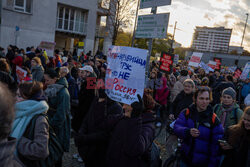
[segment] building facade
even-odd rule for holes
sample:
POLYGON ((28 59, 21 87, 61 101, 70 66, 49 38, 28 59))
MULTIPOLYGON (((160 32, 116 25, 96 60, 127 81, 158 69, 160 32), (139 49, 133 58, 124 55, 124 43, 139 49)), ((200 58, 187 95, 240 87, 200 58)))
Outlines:
POLYGON ((95 52, 97 50, 100 37, 97 32, 99 28, 102 16, 107 16, 107 9, 103 8, 101 4, 103 0, 30 0, 2 0, 0 7, 1 18, 0 27, 0 46, 5 48, 10 44, 15 45, 21 48, 25 48, 28 46, 39 46, 41 41, 54 42, 56 43, 56 48, 61 50, 64 48, 69 51, 73 51, 77 47, 79 42, 84 42, 84 47, 83 47, 85 54, 89 51, 95 52))
POLYGON ((226 29, 223 27, 212 28, 208 27, 196 27, 195 32, 193 36, 192 46, 191 47, 196 50, 199 51, 209 52, 213 52, 228 53, 230 40, 231 39, 232 29, 226 29))

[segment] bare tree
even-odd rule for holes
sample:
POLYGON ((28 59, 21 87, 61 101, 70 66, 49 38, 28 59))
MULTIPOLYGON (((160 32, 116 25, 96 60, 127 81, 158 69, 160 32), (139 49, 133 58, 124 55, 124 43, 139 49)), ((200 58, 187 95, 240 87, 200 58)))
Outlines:
POLYGON ((135 12, 136 8, 137 0, 104 0, 103 5, 105 6, 109 6, 108 13, 107 23, 106 25, 107 27, 107 31, 110 36, 109 36, 112 40, 112 44, 114 45, 118 35, 118 33, 122 31, 132 25, 135 17, 135 12))

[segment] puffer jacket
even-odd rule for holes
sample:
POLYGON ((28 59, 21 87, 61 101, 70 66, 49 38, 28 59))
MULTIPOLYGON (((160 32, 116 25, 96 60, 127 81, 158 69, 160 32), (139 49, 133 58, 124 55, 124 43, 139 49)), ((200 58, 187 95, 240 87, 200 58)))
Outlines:
POLYGON ((186 109, 182 111, 175 123, 174 128, 174 132, 177 136, 183 140, 181 149, 183 154, 183 158, 185 162, 187 162, 190 166, 197 167, 218 167, 221 158, 219 150, 219 145, 218 140, 223 138, 224 131, 222 126, 217 116, 213 124, 212 119, 213 111, 211 106, 208 106, 207 110, 202 112, 198 112, 195 104, 191 104, 188 108, 190 112, 188 116, 186 116, 186 109), (196 128, 200 131, 200 135, 196 138, 192 137, 190 133, 190 128, 196 128))
POLYGON ((32 78, 33 81, 37 81, 42 82, 44 73, 44 70, 42 66, 40 64, 39 66, 33 67, 31 68, 32 78))

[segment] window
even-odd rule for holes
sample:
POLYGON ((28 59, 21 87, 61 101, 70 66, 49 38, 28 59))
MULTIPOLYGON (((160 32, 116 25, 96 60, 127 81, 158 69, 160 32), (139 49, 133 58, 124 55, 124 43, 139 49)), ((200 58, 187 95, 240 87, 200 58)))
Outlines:
POLYGON ((15 1, 14 5, 14 9, 18 11, 24 12, 31 13, 32 1, 33 0, 15 0, 14 3, 15 1))

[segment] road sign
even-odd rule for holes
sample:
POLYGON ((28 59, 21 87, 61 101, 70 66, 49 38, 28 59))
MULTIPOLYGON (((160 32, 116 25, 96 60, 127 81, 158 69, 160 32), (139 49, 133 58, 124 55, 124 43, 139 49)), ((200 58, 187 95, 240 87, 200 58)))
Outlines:
POLYGON ((173 0, 141 0, 140 7, 140 9, 147 8, 149 8, 159 6, 171 5, 171 1, 173 0))
POLYGON ((167 29, 169 20, 169 13, 164 13, 166 14, 145 15, 142 15, 138 17, 138 22, 136 32, 136 38, 166 38, 167 33, 167 29))

